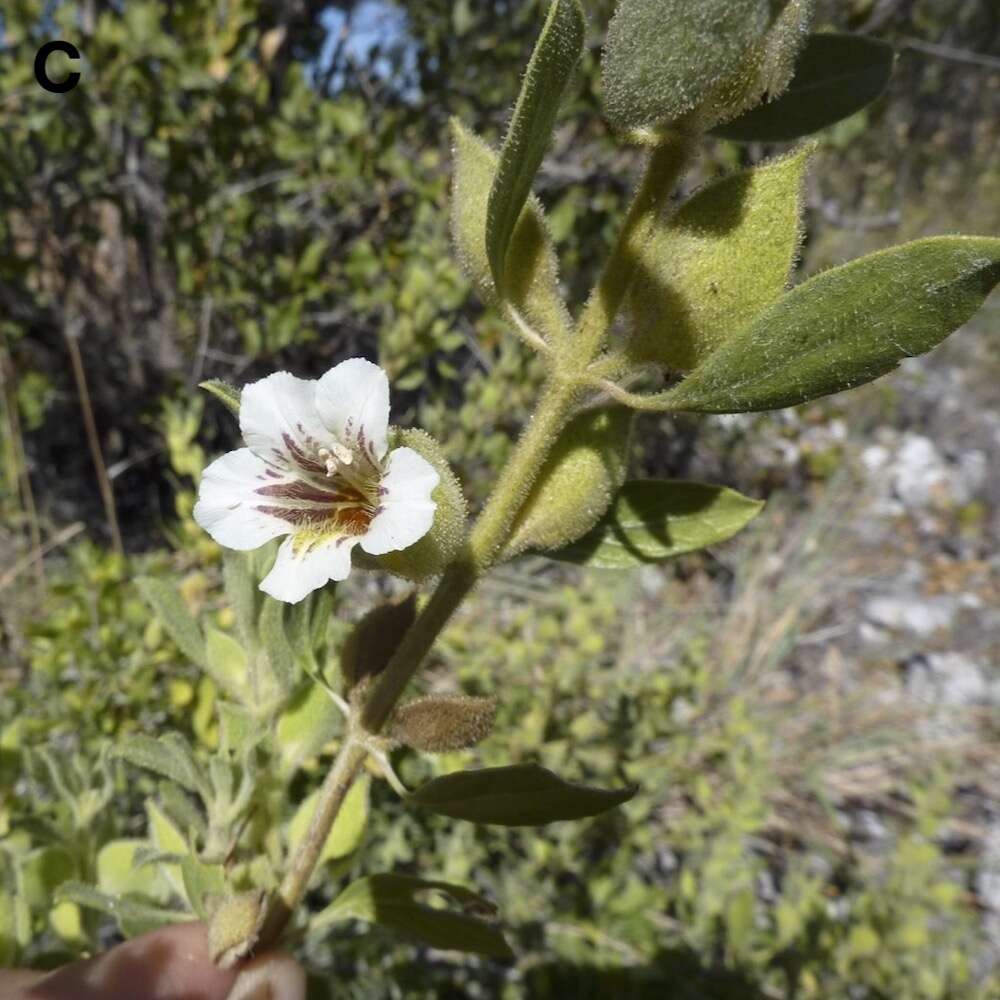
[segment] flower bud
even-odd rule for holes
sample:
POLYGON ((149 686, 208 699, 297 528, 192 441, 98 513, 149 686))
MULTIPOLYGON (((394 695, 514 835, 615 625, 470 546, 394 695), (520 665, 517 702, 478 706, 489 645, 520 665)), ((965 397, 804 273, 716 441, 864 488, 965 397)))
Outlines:
POLYGON ((560 435, 541 471, 516 521, 502 558, 510 558, 529 549, 545 551, 558 549, 586 534, 606 511, 625 478, 632 414, 627 408, 618 405, 582 413, 572 420, 560 435))
POLYGON ((230 968, 249 953, 257 942, 266 911, 265 902, 266 896, 263 891, 255 890, 237 894, 223 899, 213 913, 208 926, 208 946, 210 959, 219 967, 225 969, 230 968))
POLYGON ((414 749, 431 753, 440 753, 465 749, 476 745, 489 735, 493 728, 497 706, 496 699, 461 695, 433 695, 418 699, 400 707, 394 716, 390 731, 392 738, 414 749))
POLYGON ((779 96, 786 90, 793 76, 796 60, 808 37, 813 11, 813 0, 789 0, 770 28, 746 53, 743 61, 736 73, 724 80, 700 110, 698 117, 701 124, 707 129, 727 122, 763 103, 779 96))

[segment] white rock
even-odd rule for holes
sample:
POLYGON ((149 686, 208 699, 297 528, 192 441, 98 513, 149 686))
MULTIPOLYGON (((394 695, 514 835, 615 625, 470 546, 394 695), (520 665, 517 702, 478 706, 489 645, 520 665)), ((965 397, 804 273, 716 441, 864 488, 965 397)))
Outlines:
POLYGON ((926 638, 940 630, 950 628, 957 612, 956 600, 947 596, 924 598, 916 595, 872 597, 865 607, 865 617, 872 623, 885 629, 907 632, 917 637, 926 638))

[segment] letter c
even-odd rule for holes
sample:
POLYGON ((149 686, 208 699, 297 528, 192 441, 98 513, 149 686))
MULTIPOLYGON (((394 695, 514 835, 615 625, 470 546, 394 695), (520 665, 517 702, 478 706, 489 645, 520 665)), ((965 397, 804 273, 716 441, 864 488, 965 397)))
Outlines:
POLYGON ((80 51, 72 44, 63 40, 56 40, 45 43, 37 52, 34 64, 34 70, 37 81, 45 90, 54 93, 67 93, 76 87, 80 79, 81 74, 77 72, 70 73, 63 82, 53 82, 46 73, 46 62, 49 55, 56 51, 63 52, 73 60, 80 60, 80 51))

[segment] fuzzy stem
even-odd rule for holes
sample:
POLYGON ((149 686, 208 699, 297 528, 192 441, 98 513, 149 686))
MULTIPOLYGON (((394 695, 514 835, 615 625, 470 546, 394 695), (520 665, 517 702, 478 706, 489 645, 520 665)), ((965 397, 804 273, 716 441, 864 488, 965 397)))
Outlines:
POLYGON ((646 239, 660 211, 674 190, 690 159, 694 145, 689 136, 674 135, 650 153, 642 180, 631 204, 614 247, 580 317, 574 350, 590 359, 600 346, 617 315, 636 270, 638 250, 646 239))
MULTIPOLYGON (((540 470, 558 436, 567 423, 588 380, 587 370, 622 303, 634 270, 636 244, 641 241, 686 164, 691 146, 679 139, 654 151, 617 243, 579 322, 577 334, 552 361, 556 372, 548 383, 533 417, 525 429, 473 529, 464 553, 446 570, 425 607, 403 637, 383 672, 377 678, 361 712, 360 726, 367 733, 376 736, 390 718, 402 694, 447 623, 480 578, 496 560, 540 470)), ((353 736, 343 744, 319 793, 316 813, 268 912, 257 946, 261 949, 274 945, 306 891, 316 862, 347 793, 369 750, 353 736)))
POLYGON ((334 821, 346 796, 363 764, 368 751, 361 743, 349 738, 341 748, 320 790, 316 808, 303 841, 298 848, 276 895, 271 902, 257 944, 258 949, 266 949, 277 941, 296 907, 304 896, 334 821))
POLYGON ((454 612, 474 586, 479 577, 494 561, 552 445, 568 419, 578 388, 575 382, 552 380, 533 418, 526 428, 511 459, 505 466, 486 506, 473 529, 465 555, 446 571, 427 605, 403 638, 365 703, 361 723, 369 733, 378 733, 390 716, 405 688, 454 612))

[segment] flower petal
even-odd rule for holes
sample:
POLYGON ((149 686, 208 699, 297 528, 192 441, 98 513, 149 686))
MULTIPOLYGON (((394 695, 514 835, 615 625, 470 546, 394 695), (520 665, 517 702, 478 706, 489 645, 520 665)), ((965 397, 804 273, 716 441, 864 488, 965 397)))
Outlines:
POLYGON ((307 477, 325 477, 326 469, 317 458, 318 449, 323 447, 329 436, 315 408, 314 402, 316 382, 299 378, 287 372, 280 371, 245 386, 242 392, 240 410, 240 427, 247 446, 262 459, 283 469, 307 477))
POLYGON ((260 589, 276 599, 291 603, 299 602, 314 590, 323 586, 331 580, 338 581, 348 578, 351 568, 351 551, 358 540, 357 536, 340 535, 323 538, 311 543, 305 543, 293 536, 286 539, 279 548, 273 567, 260 584, 260 589))
POLYGON ((430 463, 413 449, 403 446, 392 451, 386 464, 386 471, 380 483, 380 506, 361 542, 362 548, 370 554, 377 555, 409 547, 426 534, 431 529, 437 504, 430 497, 440 480, 440 476, 430 463))
POLYGON ((317 381, 315 397, 316 408, 325 426, 345 444, 362 452, 374 464, 381 461, 388 447, 387 436, 389 417, 389 386, 387 374, 378 366, 362 358, 353 358, 336 365, 317 381))
POLYGON ((289 477, 279 475, 247 447, 223 455, 205 469, 200 482, 198 500, 194 507, 193 515, 197 523, 218 543, 229 548, 240 550, 254 549, 291 530, 291 526, 285 521, 261 510, 261 499, 257 491, 262 484, 287 482, 289 477))

